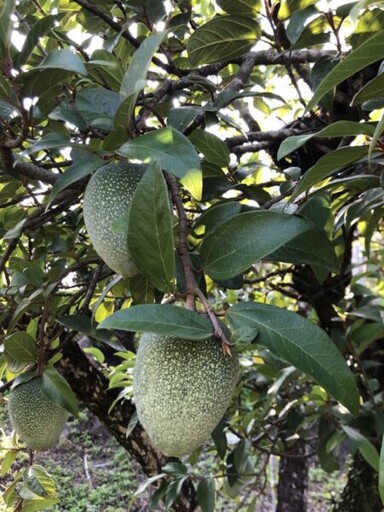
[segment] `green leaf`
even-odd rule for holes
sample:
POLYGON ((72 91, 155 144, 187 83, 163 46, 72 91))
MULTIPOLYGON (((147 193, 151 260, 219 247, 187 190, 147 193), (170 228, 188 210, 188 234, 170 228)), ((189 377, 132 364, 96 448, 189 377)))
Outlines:
POLYGON ((305 192, 318 183, 334 174, 341 169, 349 165, 358 161, 368 153, 368 146, 350 146, 348 147, 342 147, 323 156, 312 166, 305 173, 295 189, 292 197, 295 198, 302 193, 305 192))
POLYGON ((259 4, 259 0, 217 0, 216 4, 217 3, 222 10, 229 14, 235 15, 246 16, 250 15, 252 16, 258 14, 259 4))
POLYGON ((257 261, 267 256, 300 235, 313 229, 313 224, 306 220, 297 216, 274 211, 259 210, 243 213, 225 221, 214 230, 209 232, 205 237, 200 252, 205 271, 215 280, 224 280, 242 273, 257 261))
MULTIPOLYGON (((100 329, 96 329, 96 325, 89 316, 80 314, 76 315, 77 314, 55 318, 59 323, 67 327, 72 330, 80 332, 94 339, 109 343, 113 346, 115 342, 112 341, 112 337, 109 331, 100 329)), ((116 343, 116 348, 121 349, 120 345, 116 343)))
POLYGON ((357 92, 353 99, 351 103, 353 106, 358 105, 370 100, 376 100, 384 97, 384 73, 380 73, 379 75, 370 81, 357 92))
POLYGON ((202 340, 210 338, 213 334, 213 329, 209 320, 205 317, 193 311, 180 307, 161 304, 148 304, 144 305, 139 305, 118 311, 99 324, 99 328, 112 329, 117 329, 131 331, 147 332, 161 335, 178 337, 183 339, 194 340, 202 340))
POLYGON ((224 460, 227 450, 228 442, 226 434, 224 430, 225 426, 225 420, 224 417, 212 432, 211 436, 216 448, 218 454, 221 460, 224 460))
POLYGON ((50 475, 40 466, 34 465, 28 467, 23 473, 23 477, 24 483, 35 495, 46 498, 54 498, 56 493, 55 483, 50 475))
POLYGON ((283 141, 279 148, 277 158, 281 159, 296 150, 313 137, 319 138, 339 137, 364 135, 373 136, 376 127, 372 124, 366 123, 361 123, 350 121, 338 121, 317 132, 310 134, 305 134, 289 137, 283 141))
POLYGON ((73 52, 67 49, 62 49, 58 50, 55 50, 48 54, 45 58, 36 69, 58 69, 71 72, 76 73, 83 75, 87 75, 87 71, 82 60, 73 52))
MULTIPOLYGON (((125 73, 121 84, 120 93, 123 99, 128 101, 124 106, 124 114, 126 117, 125 127, 131 127, 133 122, 133 113, 137 100, 138 96, 146 84, 148 70, 154 55, 167 34, 167 31, 153 34, 145 38, 134 54, 125 73)), ((118 127, 122 127, 120 122, 118 127)))
POLYGON ((196 118, 200 113, 204 112, 204 107, 190 107, 182 106, 173 108, 169 111, 167 119, 167 126, 173 128, 183 133, 188 127, 196 118))
POLYGON ((202 184, 202 176, 199 159, 196 151, 189 139, 179 132, 171 128, 161 128, 131 140, 122 145, 116 152, 123 156, 144 160, 149 159, 154 160, 158 160, 162 169, 169 171, 184 182, 188 182, 188 178, 192 178, 196 183, 193 190, 188 189, 198 200, 201 196, 202 184))
POLYGON ((362 69, 379 60, 384 57, 384 30, 381 30, 367 40, 350 53, 338 64, 333 68, 316 89, 312 98, 307 106, 307 111, 311 110, 314 106, 324 95, 334 87, 362 69))
POLYGON ((190 140, 204 156, 207 161, 217 164, 220 167, 224 167, 228 165, 230 161, 230 154, 227 146, 220 138, 213 134, 203 130, 195 129, 189 137, 190 140))
POLYGON ((155 475, 147 479, 144 482, 143 481, 135 492, 135 496, 136 496, 144 492, 147 488, 150 485, 156 481, 165 477, 166 475, 165 473, 162 473, 155 475))
POLYGON ((318 10, 315 6, 311 5, 303 9, 298 10, 292 15, 288 24, 286 28, 286 34, 289 40, 292 45, 296 43, 299 39, 308 23, 313 17, 313 15, 318 14, 318 10))
POLYGON ((384 131, 384 115, 382 115, 380 120, 377 125, 376 129, 369 146, 369 150, 368 154, 369 158, 371 158, 372 152, 376 149, 376 145, 381 136, 384 131))
POLYGON ((182 476, 187 475, 188 471, 188 468, 183 463, 179 462, 170 462, 165 465, 162 469, 162 470, 168 474, 175 476, 182 476))
POLYGON ((48 133, 42 137, 35 143, 25 152, 29 153, 33 153, 38 152, 42 150, 55 149, 59 149, 72 146, 72 144, 69 137, 60 133, 53 132, 55 133, 48 133))
POLYGON ((63 13, 56 15, 46 15, 40 19, 37 20, 29 30, 21 51, 17 56, 15 62, 17 67, 19 67, 26 63, 38 44, 40 39, 50 32, 51 29, 55 26, 56 22, 58 22, 66 15, 63 13))
POLYGON ((200 27, 193 33, 187 43, 187 47, 188 55, 192 65, 208 64, 237 58, 242 56, 250 50, 260 36, 260 31, 256 22, 248 17, 230 15, 232 16, 218 16, 200 27))
POLYGON ((28 500, 23 500, 23 512, 38 512, 44 510, 50 510, 55 505, 59 503, 59 498, 40 498, 38 499, 28 500))
POLYGON ((378 453, 374 445, 364 436, 359 432, 353 428, 344 424, 342 427, 348 438, 357 444, 358 449, 363 457, 371 466, 374 470, 379 472, 380 458, 378 453))
POLYGON ((257 303, 239 303, 230 308, 227 314, 228 320, 235 331, 245 325, 256 326, 259 331, 256 343, 265 347, 278 357, 314 378, 325 390, 354 414, 357 414, 359 407, 359 392, 353 375, 346 363, 341 353, 326 333, 319 327, 301 316, 290 311, 265 304, 257 303))
POLYGON ((194 226, 194 230, 204 225, 205 232, 207 232, 214 229, 228 219, 237 215, 241 213, 242 206, 239 202, 233 201, 227 201, 219 204, 215 204, 203 212, 197 220, 194 226))
POLYGON ((200 506, 203 512, 214 512, 215 510, 216 495, 215 482, 213 478, 211 478, 200 481, 197 487, 197 499, 200 506))
POLYGON ((4 61, 9 55, 10 42, 10 38, 13 24, 13 20, 12 15, 14 11, 16 2, 15 0, 2 0, 0 3, 0 60, 4 61))
POLYGON ((319 229, 313 224, 312 229, 296 237, 272 253, 264 258, 269 261, 285 262, 290 263, 316 265, 321 267, 330 271, 338 271, 338 262, 333 245, 327 237, 324 231, 319 229))
POLYGON ((143 304, 149 304, 155 302, 155 292, 154 287, 144 276, 139 274, 140 275, 135 276, 130 279, 130 289, 133 302, 134 305, 143 304))
POLYGON ((37 355, 37 347, 36 340, 26 333, 22 331, 18 331, 4 338, 4 347, 5 353, 7 357, 19 362, 32 363, 36 361, 37 355))
POLYGON ((74 183, 87 176, 105 163, 102 160, 96 156, 80 149, 72 149, 71 153, 73 160, 73 164, 67 168, 67 170, 62 174, 60 174, 57 180, 52 187, 46 208, 48 209, 52 202, 60 192, 74 183))
POLYGON ((379 463, 379 491, 382 503, 384 504, 384 433, 382 438, 381 445, 380 456, 379 463))
POLYGON ((140 271, 157 289, 166 293, 170 292, 174 289, 175 271, 175 262, 173 232, 173 222, 167 185, 159 164, 155 161, 148 168, 138 185, 132 198, 128 219, 128 230, 127 235, 128 245, 134 262, 140 271))
POLYGON ((45 367, 42 377, 43 378, 42 385, 42 392, 56 404, 67 410, 76 417, 78 414, 78 401, 67 381, 62 377, 54 367, 45 367))
POLYGON ((305 9, 308 5, 316 4, 316 0, 287 0, 281 4, 278 12, 278 16, 279 20, 285 20, 289 18, 296 12, 299 10, 305 9))
POLYGON ((17 451, 7 451, 4 455, 1 461, 1 467, 0 476, 3 477, 7 474, 14 462, 18 454, 17 451))

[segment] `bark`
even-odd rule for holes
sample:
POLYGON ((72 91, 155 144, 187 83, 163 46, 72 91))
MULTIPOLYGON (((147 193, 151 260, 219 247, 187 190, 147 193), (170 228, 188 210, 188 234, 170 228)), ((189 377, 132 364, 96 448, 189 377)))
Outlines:
POLYGON ((294 457, 285 457, 281 458, 279 468, 279 478, 277 492, 277 503, 276 512, 307 512, 307 493, 308 481, 309 459, 305 455, 305 445, 302 440, 298 440, 295 446, 294 454, 291 449, 290 454, 294 457))
POLYGON ((378 487, 378 474, 362 457, 358 452, 354 457, 352 466, 349 472, 347 483, 342 493, 340 500, 332 510, 332 512, 378 512, 383 509, 379 494, 378 487))
MULTIPOLYGON (((110 432, 117 440, 132 456, 138 462, 145 473, 150 476, 160 473, 163 466, 171 460, 161 454, 152 444, 148 436, 139 423, 127 437, 127 427, 135 411, 135 405, 128 399, 120 402, 110 410, 111 406, 118 396, 119 389, 108 389, 108 380, 99 368, 91 362, 76 342, 72 341, 65 344, 63 351, 63 357, 59 364, 59 368, 71 386, 78 399, 104 423, 110 432)), ((195 490, 191 481, 187 480, 183 486, 179 500, 173 507, 176 512, 192 512, 197 508, 195 490)))

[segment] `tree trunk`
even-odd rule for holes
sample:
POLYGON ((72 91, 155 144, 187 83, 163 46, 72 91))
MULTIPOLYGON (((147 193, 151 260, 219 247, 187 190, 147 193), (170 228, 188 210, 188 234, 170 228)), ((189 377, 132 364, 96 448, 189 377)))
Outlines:
MULTIPOLYGON (((72 341, 65 344, 63 351, 63 357, 60 362, 60 369, 76 395, 106 426, 110 432, 117 440, 138 462, 145 473, 150 476, 160 473, 162 468, 170 459, 162 455, 152 444, 148 436, 139 423, 127 437, 127 427, 135 411, 135 407, 131 400, 120 401, 110 412, 110 407, 117 398, 119 389, 108 389, 108 380, 96 365, 91 362, 76 342, 72 341)), ((195 490, 191 481, 188 480, 184 483, 180 497, 172 509, 178 512, 192 512, 197 508, 195 490)))
POLYGON ((298 440, 295 446, 294 450, 290 450, 291 457, 283 457, 280 459, 279 472, 279 476, 277 492, 277 505, 276 512, 307 512, 307 494, 308 480, 309 462, 308 457, 305 457, 305 444, 302 440, 298 440))
POLYGON ((362 457, 359 453, 356 453, 353 460, 353 464, 349 472, 347 483, 342 493, 340 500, 332 510, 335 512, 380 512, 383 508, 378 489, 378 474, 362 457))

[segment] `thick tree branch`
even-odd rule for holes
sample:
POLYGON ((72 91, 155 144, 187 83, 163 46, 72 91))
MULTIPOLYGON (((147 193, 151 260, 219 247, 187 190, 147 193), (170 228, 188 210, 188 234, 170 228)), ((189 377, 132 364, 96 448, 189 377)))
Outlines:
POLYGON ((37 165, 30 163, 20 161, 16 161, 14 164, 13 169, 15 172, 32 180, 40 181, 46 183, 53 185, 57 180, 59 176, 58 174, 55 174, 37 165))
POLYGON ((239 59, 207 65, 200 68, 191 68, 186 72, 202 75, 202 76, 215 75, 224 67, 230 63, 235 63, 240 65, 247 59, 252 66, 261 65, 280 64, 285 66, 289 62, 292 64, 305 64, 315 62, 326 57, 331 58, 336 56, 337 52, 333 50, 306 50, 297 50, 281 52, 278 52, 274 50, 267 50, 250 52, 243 57, 239 59))
POLYGON ((250 132, 245 136, 236 136, 228 138, 225 141, 228 147, 231 148, 254 142, 278 142, 283 140, 290 136, 295 135, 303 132, 299 132, 291 128, 283 128, 279 130, 262 131, 250 132))

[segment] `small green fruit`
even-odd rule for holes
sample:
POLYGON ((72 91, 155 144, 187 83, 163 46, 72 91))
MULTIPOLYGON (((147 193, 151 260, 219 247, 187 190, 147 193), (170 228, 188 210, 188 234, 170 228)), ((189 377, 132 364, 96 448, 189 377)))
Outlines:
POLYGON ((10 391, 8 407, 11 422, 14 429, 25 445, 34 450, 45 450, 57 444, 69 415, 68 411, 52 402, 42 391, 42 377, 37 376, 28 381, 19 384, 10 391))
POLYGON ((215 339, 192 341, 149 334, 144 334, 141 339, 136 358, 133 391, 139 419, 152 441, 165 455, 179 457, 194 450, 206 441, 223 416, 230 403, 237 382, 239 371, 238 357, 235 353, 231 357, 223 353, 221 343, 215 339))
POLYGON ((94 173, 86 187, 83 204, 83 209, 85 225, 91 241, 97 253, 111 269, 125 277, 131 277, 137 274, 138 270, 131 257, 127 243, 127 222, 131 200, 135 190, 146 169, 145 165, 120 162, 116 164, 107 164, 100 168, 94 173))

